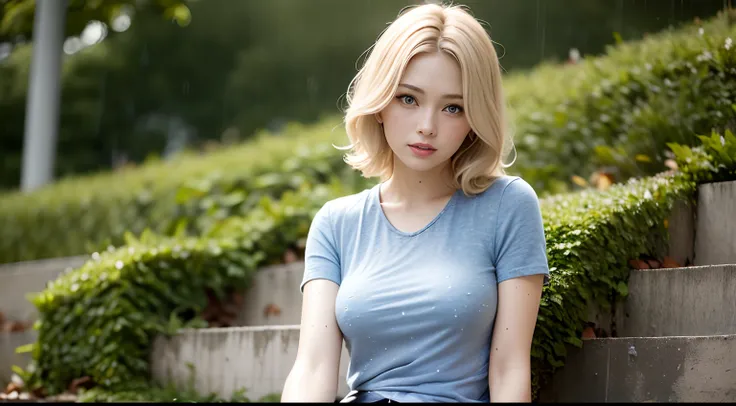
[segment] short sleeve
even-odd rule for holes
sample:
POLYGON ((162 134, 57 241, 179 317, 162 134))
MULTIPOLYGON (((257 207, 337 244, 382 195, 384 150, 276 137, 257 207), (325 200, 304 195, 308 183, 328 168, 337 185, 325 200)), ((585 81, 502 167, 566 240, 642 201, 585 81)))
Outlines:
POLYGON ((303 279, 299 289, 303 293, 304 285, 308 282, 315 279, 326 279, 334 282, 340 286, 341 280, 341 270, 339 257, 330 216, 329 201, 317 213, 311 223, 307 238, 305 249, 305 267, 303 279))
POLYGON ((507 185, 502 193, 496 219, 496 229, 494 251, 497 282, 499 283, 511 278, 539 274, 544 274, 544 284, 549 283, 549 268, 547 259, 546 244, 543 221, 539 202, 536 192, 527 182, 520 178, 515 178, 507 185))

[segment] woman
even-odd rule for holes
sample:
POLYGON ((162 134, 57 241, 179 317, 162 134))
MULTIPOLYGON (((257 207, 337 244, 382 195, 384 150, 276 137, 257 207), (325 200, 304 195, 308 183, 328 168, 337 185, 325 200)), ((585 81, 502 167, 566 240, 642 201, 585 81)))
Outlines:
POLYGON ((523 179, 504 175, 506 121, 499 63, 492 42, 480 24, 461 7, 430 4, 408 8, 382 33, 365 64, 349 87, 345 123, 352 144, 345 161, 368 177, 379 177, 382 182, 366 191, 327 202, 314 218, 306 244, 301 331, 297 358, 285 384, 282 401, 333 401, 336 395, 342 339, 351 353, 347 381, 352 392, 342 402, 498 402, 531 400, 530 350, 542 289, 548 274, 544 230, 536 193, 523 179))

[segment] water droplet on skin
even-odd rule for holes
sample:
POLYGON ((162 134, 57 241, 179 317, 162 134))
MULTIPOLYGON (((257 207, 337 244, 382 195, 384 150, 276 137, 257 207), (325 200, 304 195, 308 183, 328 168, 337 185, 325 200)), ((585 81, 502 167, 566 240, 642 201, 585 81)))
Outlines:
POLYGON ((446 279, 449 279, 451 277, 448 275, 447 274, 446 279))
POLYGON ((451 286, 452 285, 448 286, 448 289, 452 288, 451 287, 451 286))
POLYGON ((385 348, 385 351, 387 351, 387 348, 385 348))
POLYGON ((413 341, 413 336, 411 338, 413 341))
POLYGON ((434 310, 436 307, 434 306, 430 309, 434 310))
POLYGON ((461 331, 464 331, 464 328, 461 328, 461 331))
POLYGON ((438 368, 437 370, 438 374, 440 371, 438 368))
POLYGON ((345 307, 344 310, 347 311, 348 311, 348 307, 345 307))
POLYGON ((457 318, 457 314, 455 314, 454 317, 457 318))
POLYGON ((471 295, 471 292, 468 292, 467 294, 468 296, 471 295))
POLYGON ((405 315, 405 312, 402 311, 402 315, 405 315))

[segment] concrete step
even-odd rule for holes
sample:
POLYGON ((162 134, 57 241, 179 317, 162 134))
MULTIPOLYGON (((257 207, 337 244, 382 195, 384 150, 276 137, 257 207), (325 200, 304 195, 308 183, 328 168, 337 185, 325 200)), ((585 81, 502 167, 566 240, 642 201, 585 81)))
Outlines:
MULTIPOLYGON (((282 392, 284 383, 293 365, 297 353, 299 337, 299 325, 288 326, 264 326, 182 330, 179 334, 169 339, 160 337, 155 340, 151 361, 153 378, 162 384, 173 383, 180 388, 188 388, 191 381, 199 393, 215 393, 224 398, 230 398, 237 390, 246 389, 245 395, 253 400, 269 394, 282 392)), ((346 396, 348 389, 345 380, 349 359, 347 349, 343 345, 338 382, 338 397, 346 396)))
POLYGON ((626 338, 614 338, 585 340, 582 348, 573 348, 569 353, 565 366, 554 375, 551 382, 540 391, 540 401, 547 402, 736 402, 736 335, 715 335, 710 336, 626 338))
POLYGON ((697 192, 697 203, 694 208, 691 204, 681 201, 676 203, 669 219, 670 242, 666 254, 682 265, 707 265, 730 264, 736 263, 736 181, 712 183, 700 185, 697 192))
POLYGON ((629 282, 629 295, 616 313, 617 337, 699 336, 703 335, 736 334, 736 265, 714 265, 681 268, 638 270, 631 270, 629 282))
POLYGON ((31 360, 31 353, 18 354, 15 352, 18 347, 36 342, 37 331, 33 330, 28 330, 21 332, 0 332, 0 386, 4 389, 7 384, 11 381, 12 371, 12 366, 15 365, 25 369, 31 360))
POLYGON ((90 256, 76 256, 74 257, 65 257, 5 264, 0 265, 0 312, 3 312, 7 319, 21 321, 35 321, 37 313, 35 307, 27 300, 26 295, 39 292, 46 288, 47 283, 55 279, 67 269, 80 267, 90 256))
POLYGON ((694 265, 736 264, 736 181, 705 184, 699 186, 694 247, 694 265))

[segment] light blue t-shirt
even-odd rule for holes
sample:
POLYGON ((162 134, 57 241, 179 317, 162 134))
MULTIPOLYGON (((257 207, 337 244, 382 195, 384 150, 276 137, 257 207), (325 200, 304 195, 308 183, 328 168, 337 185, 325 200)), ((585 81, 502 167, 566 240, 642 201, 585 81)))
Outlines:
POLYGON ((529 184, 519 177, 501 176, 482 194, 469 198, 459 189, 439 214, 421 230, 411 233, 401 232, 389 222, 380 205, 378 185, 359 193, 329 201, 318 212, 311 225, 306 245, 304 278, 301 287, 312 279, 328 279, 339 285, 336 301, 336 318, 351 357, 346 381, 351 390, 371 391, 375 397, 385 397, 400 402, 489 402, 488 376, 490 346, 497 305, 497 284, 511 278, 527 275, 549 273, 543 224, 537 195, 529 184))

